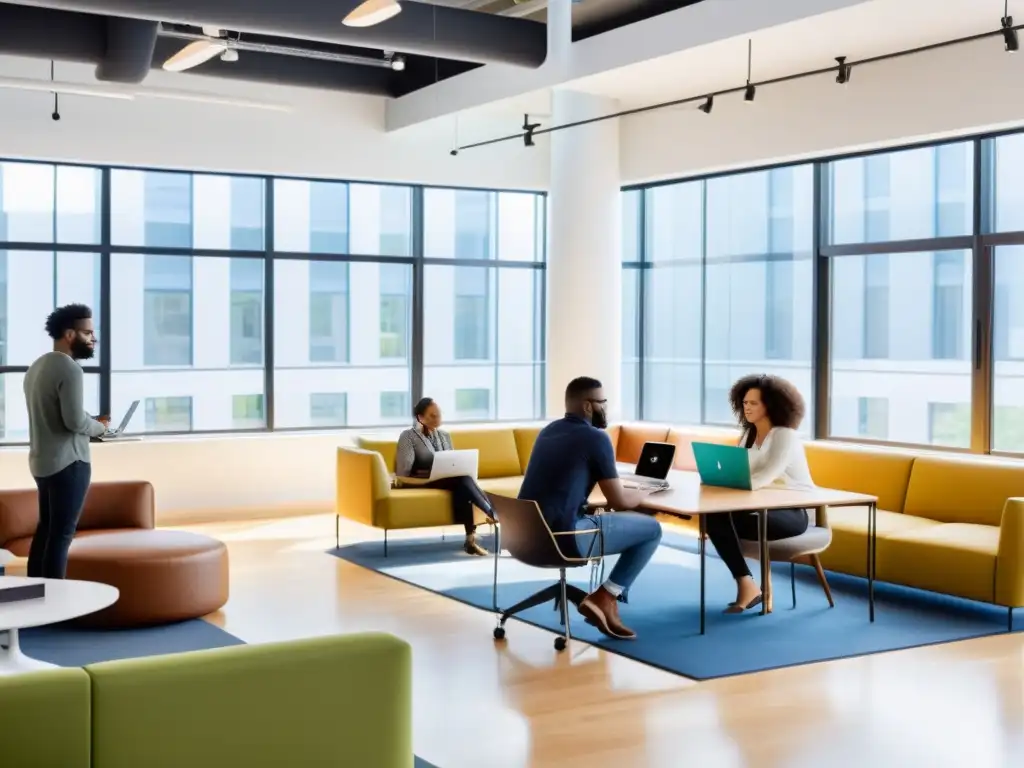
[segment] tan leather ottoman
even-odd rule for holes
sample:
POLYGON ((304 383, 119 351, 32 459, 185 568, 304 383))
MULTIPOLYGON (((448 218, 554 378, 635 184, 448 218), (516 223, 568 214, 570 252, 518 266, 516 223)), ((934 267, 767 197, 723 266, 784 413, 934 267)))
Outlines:
POLYGON ((78 623, 94 627, 127 627, 162 624, 204 616, 221 608, 228 600, 228 552, 223 542, 195 533, 160 530, 123 530, 111 532, 97 532, 92 535, 75 539, 69 553, 67 578, 94 581, 114 586, 120 591, 119 599, 110 607, 80 619, 78 623))

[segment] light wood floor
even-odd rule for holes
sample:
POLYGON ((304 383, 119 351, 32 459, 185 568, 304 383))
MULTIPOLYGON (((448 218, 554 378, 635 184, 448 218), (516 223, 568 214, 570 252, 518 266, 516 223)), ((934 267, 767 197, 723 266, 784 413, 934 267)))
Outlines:
MULTIPOLYGON (((562 655, 553 651, 551 634, 517 622, 509 624, 509 641, 497 646, 491 638, 492 615, 324 555, 334 541, 333 515, 188 527, 225 540, 230 548, 232 577, 230 603, 208 619, 250 643, 365 630, 385 630, 406 639, 414 648, 415 752, 443 768, 600 767, 816 768, 1004 768, 1024 766, 1024 633, 696 683, 576 642, 562 655)), ((343 525, 344 541, 374 538, 378 533, 355 525, 343 525)))

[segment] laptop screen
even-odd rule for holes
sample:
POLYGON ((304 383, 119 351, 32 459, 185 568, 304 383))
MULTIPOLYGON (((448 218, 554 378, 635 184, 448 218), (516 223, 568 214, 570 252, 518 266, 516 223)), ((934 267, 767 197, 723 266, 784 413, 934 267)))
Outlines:
POLYGON ((661 480, 665 480, 671 468, 676 448, 675 444, 656 442, 646 442, 642 450, 636 468, 636 475, 661 480))

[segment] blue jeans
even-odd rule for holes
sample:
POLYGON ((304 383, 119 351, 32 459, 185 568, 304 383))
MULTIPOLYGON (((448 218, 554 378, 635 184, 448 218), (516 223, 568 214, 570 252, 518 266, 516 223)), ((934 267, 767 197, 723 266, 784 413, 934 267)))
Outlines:
POLYGON ((595 531, 592 535, 579 534, 575 537, 578 550, 584 556, 601 554, 601 541, 596 532, 599 528, 603 534, 603 555, 621 555, 607 578, 624 589, 620 600, 626 603, 629 588, 657 550, 662 537, 662 526, 653 516, 634 512, 613 512, 599 515, 579 517, 574 528, 578 531, 595 531))
POLYGON ((35 478, 38 490, 39 519, 31 542, 27 566, 27 576, 60 579, 65 579, 69 549, 75 534, 91 479, 91 463, 82 461, 76 461, 51 476, 35 478))

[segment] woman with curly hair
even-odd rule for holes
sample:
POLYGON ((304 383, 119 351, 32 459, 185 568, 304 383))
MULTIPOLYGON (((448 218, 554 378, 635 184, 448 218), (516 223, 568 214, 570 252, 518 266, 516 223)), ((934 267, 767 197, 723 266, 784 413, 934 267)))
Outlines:
MULTIPOLYGON (((812 488, 813 484, 802 443, 796 431, 805 415, 805 404, 798 390, 788 381, 772 375, 749 375, 738 380, 731 389, 729 397, 732 410, 743 431, 738 445, 747 449, 753 489, 768 487, 812 488)), ((754 581, 741 549, 740 540, 758 541, 758 521, 756 512, 734 512, 706 516, 706 530, 719 555, 729 568, 737 584, 737 599, 726 608, 726 613, 738 613, 759 606, 762 600, 761 590, 754 581)), ((785 539, 805 533, 809 524, 807 509, 780 509, 769 512, 767 526, 769 540, 785 539)))

